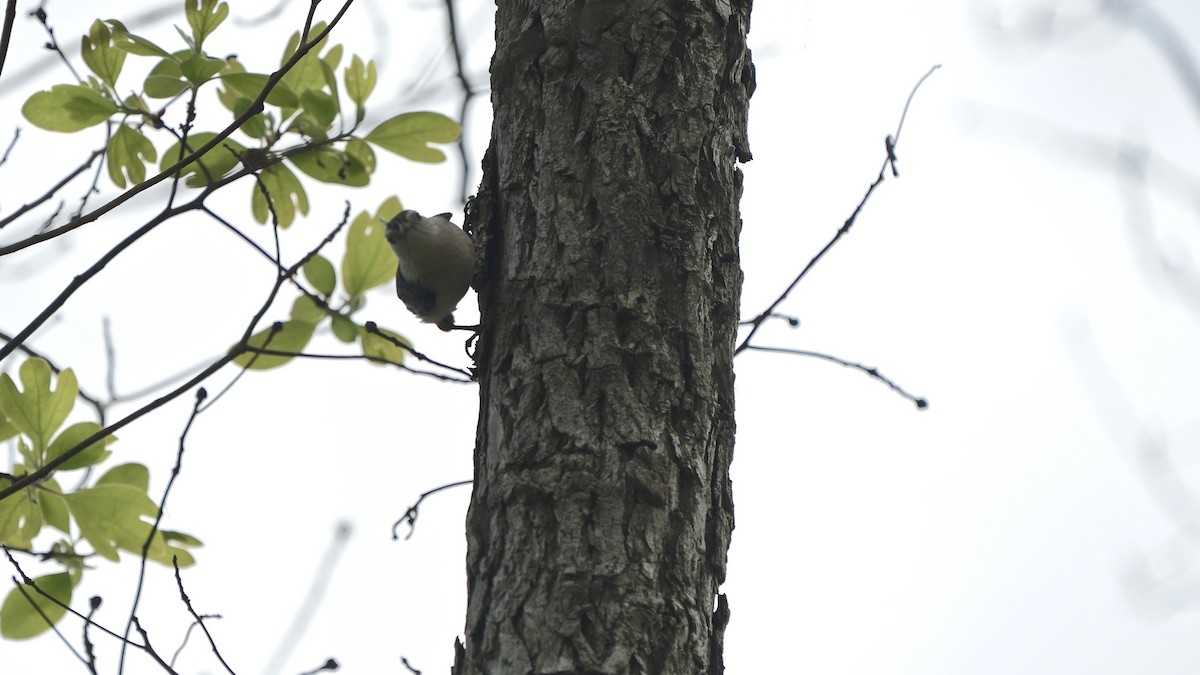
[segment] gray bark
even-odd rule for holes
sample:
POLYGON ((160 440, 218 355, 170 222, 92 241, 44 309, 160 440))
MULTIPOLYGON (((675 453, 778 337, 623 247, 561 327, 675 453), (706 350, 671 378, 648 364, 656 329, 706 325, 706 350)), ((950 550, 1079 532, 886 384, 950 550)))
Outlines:
POLYGON ((721 672, 721 644, 728 608, 719 594, 734 517, 728 473, 734 442, 733 353, 742 276, 737 247, 741 174, 735 163, 749 159, 745 119, 754 76, 746 43, 751 0, 498 0, 496 53, 492 66, 494 125, 481 191, 469 210, 482 263, 479 281, 483 332, 476 352, 481 391, 474 489, 467 525, 469 594, 465 634, 453 671, 459 675, 580 674, 700 674, 721 672))

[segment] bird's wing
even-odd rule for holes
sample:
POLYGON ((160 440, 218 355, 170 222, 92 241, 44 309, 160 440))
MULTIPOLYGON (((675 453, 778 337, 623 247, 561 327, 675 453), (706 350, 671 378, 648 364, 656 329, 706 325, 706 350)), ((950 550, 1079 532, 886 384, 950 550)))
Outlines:
POLYGON ((436 295, 432 290, 418 283, 408 282, 401 273, 397 271, 396 286, 397 296, 412 313, 423 319, 427 318, 434 307, 436 295))

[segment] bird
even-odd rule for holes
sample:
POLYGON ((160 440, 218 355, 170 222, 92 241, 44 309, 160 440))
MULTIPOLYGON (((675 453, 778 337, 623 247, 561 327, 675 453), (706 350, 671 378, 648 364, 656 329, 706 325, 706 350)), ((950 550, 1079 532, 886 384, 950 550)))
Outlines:
POLYGON ((451 222, 452 213, 445 213, 426 218, 413 210, 404 210, 385 223, 385 237, 398 259, 396 278, 396 293, 410 311, 423 322, 436 324, 444 332, 458 327, 454 324, 453 312, 471 284, 475 268, 475 254, 473 241, 465 231, 451 222))

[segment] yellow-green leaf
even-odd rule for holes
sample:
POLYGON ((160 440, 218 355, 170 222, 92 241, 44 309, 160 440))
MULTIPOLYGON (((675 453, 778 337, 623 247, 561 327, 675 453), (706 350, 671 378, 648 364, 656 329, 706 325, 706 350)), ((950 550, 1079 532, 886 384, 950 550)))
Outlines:
POLYGON ((36 499, 41 511, 44 523, 66 534, 70 535, 70 515, 65 501, 61 495, 61 489, 56 481, 52 478, 47 478, 44 483, 45 489, 41 489, 36 492, 36 499))
POLYGON ((82 59, 91 71, 110 87, 115 87, 127 53, 116 47, 113 40, 114 36, 107 23, 96 19, 91 26, 88 34, 82 38, 81 45, 82 59))
POLYGON ((22 107, 22 113, 32 124, 46 130, 62 132, 75 132, 104 122, 117 111, 116 105, 101 93, 89 87, 80 85, 61 84, 53 86, 49 91, 41 91, 32 95, 22 107))
POLYGON ((11 589, 0 607, 0 637, 15 640, 32 638, 46 631, 58 622, 63 617, 70 602, 74 584, 69 573, 63 572, 34 578, 34 584, 48 595, 56 599, 57 603, 41 595, 32 586, 25 584, 11 589))
POLYGON ((265 223, 270 213, 270 208, 274 209, 281 228, 287 228, 294 221, 296 212, 307 215, 309 208, 306 191, 294 173, 283 164, 277 163, 263 169, 259 175, 263 185, 270 197, 270 205, 262 191, 256 187, 252 194, 252 214, 258 222, 265 223))
POLYGON ((188 50, 182 50, 162 59, 152 68, 143 85, 146 96, 153 98, 171 98, 184 91, 188 88, 188 82, 181 70, 180 63, 191 56, 192 52, 188 50))
POLYGON ((125 485, 135 487, 144 493, 148 492, 149 484, 149 472, 146 466, 136 463, 129 463, 112 467, 96 481, 96 486, 107 485, 125 485))
POLYGON ((293 304, 291 312, 291 318, 298 321, 314 324, 319 323, 326 315, 325 311, 308 295, 301 295, 296 298, 293 304))
POLYGON ((110 178, 118 188, 126 188, 126 175, 134 185, 144 182, 146 175, 146 164, 157 161, 157 154, 153 145, 141 132, 121 123, 107 146, 107 165, 110 178))
POLYGON ((226 64, 224 60, 211 57, 201 54, 193 54, 179 63, 179 68, 182 75, 187 78, 190 84, 197 86, 207 81, 224 69, 226 64))
MULTIPOLYGON (((31 548, 33 539, 41 530, 43 519, 40 507, 30 500, 28 491, 22 490, 0 501, 0 543, 10 547, 27 549, 31 548)), ((0 486, 7 486, 12 482, 7 479, 0 479, 0 486)))
MULTIPOLYGON (((151 524, 142 517, 154 518, 158 513, 158 508, 145 492, 134 486, 118 484, 106 484, 84 489, 63 496, 79 528, 81 535, 92 545, 98 555, 113 561, 118 560, 117 549, 140 554, 150 534, 151 524)), ((160 554, 164 545, 160 537, 151 542, 151 552, 160 554)))
POLYGON ((70 369, 63 370, 58 377, 57 389, 51 389, 51 369, 46 361, 36 358, 29 358, 22 364, 19 371, 24 391, 19 391, 7 373, 0 374, 0 410, 15 427, 33 441, 34 451, 43 453, 49 440, 63 423, 73 407, 78 388, 74 374, 70 369))
POLYGON ((429 147, 430 143, 452 143, 458 139, 461 131, 460 125, 442 114, 428 112, 403 113, 386 120, 366 135, 365 140, 384 149, 414 161, 433 163, 444 161, 446 156, 441 150, 429 147))
POLYGON ((342 314, 333 314, 331 322, 331 328, 335 337, 342 342, 347 344, 355 342, 361 329, 356 323, 348 317, 342 314))
POLYGON ((10 422, 4 414, 0 406, 0 442, 5 441, 17 435, 19 432, 15 425, 10 422))
POLYGON ((224 2, 218 2, 214 0, 185 0, 185 12, 188 23, 192 30, 193 38, 198 50, 209 35, 227 18, 229 11, 228 5, 224 2))
MULTIPOLYGON (((361 345, 364 356, 376 358, 395 364, 403 364, 407 351, 401 347, 381 336, 364 330, 361 334, 361 345)), ((406 339, 394 332, 379 327, 379 332, 388 335, 405 345, 411 344, 406 339)))
POLYGON ((320 148, 288 157, 292 164, 309 176, 322 182, 360 187, 367 186, 371 177, 359 159, 347 153, 328 146, 320 148))
MULTIPOLYGON (((250 337, 247 344, 251 347, 283 352, 292 354, 301 352, 311 339, 315 328, 314 324, 303 321, 289 320, 263 330, 250 337)), ((292 360, 294 356, 256 353, 251 350, 236 357, 233 361, 244 368, 256 370, 265 370, 281 366, 292 360)))
MULTIPOLYGON (((51 461, 74 447, 102 429, 100 425, 94 422, 79 422, 62 431, 51 443, 46 453, 46 461, 51 461)), ((72 470, 94 465, 106 459, 112 453, 105 448, 117 439, 112 436, 107 436, 93 443, 59 467, 59 470, 72 470)))
POLYGON ((342 264, 342 273, 343 285, 348 295, 352 297, 360 296, 368 290, 388 282, 394 278, 398 265, 397 259, 384 236, 385 226, 378 218, 362 212, 351 223, 347 237, 346 249, 342 264))
POLYGON ((377 73, 374 61, 369 61, 364 65, 359 56, 353 55, 350 64, 343 70, 343 79, 347 94, 356 105, 362 107, 372 92, 377 82, 377 73))
POLYGON ((303 275, 320 295, 327 297, 332 295, 336 286, 336 273, 332 264, 329 260, 317 253, 302 266, 303 275))
MULTIPOLYGON (((236 72, 222 75, 222 82, 230 89, 251 100, 255 100, 266 87, 270 77, 264 74, 236 72)), ((296 108, 299 104, 299 99, 282 80, 274 86, 268 94, 264 102, 268 104, 283 108, 296 108)))
MULTIPOLYGON (((181 174, 187 177, 186 184, 191 187, 201 187, 220 178, 237 166, 239 162, 239 155, 246 149, 239 143, 227 138, 196 160, 184 166, 181 170, 181 174), (207 175, 202 167, 207 168, 207 175)), ((187 140, 187 150, 181 154, 179 141, 172 145, 164 152, 160 160, 161 170, 167 169, 180 159, 194 151, 213 139, 217 134, 209 132, 201 132, 190 135, 187 140)))

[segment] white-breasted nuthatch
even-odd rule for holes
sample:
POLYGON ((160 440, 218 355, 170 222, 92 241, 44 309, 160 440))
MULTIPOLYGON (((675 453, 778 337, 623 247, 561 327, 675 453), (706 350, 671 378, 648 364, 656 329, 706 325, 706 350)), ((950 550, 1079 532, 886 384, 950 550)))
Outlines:
POLYGON ((451 330, 454 326, 453 312, 469 287, 474 276, 475 256, 473 241, 469 235, 450 221, 452 214, 446 213, 426 218, 412 210, 404 210, 386 223, 385 236, 399 260, 396 278, 396 294, 411 312, 424 322, 433 323, 443 330, 451 330))

